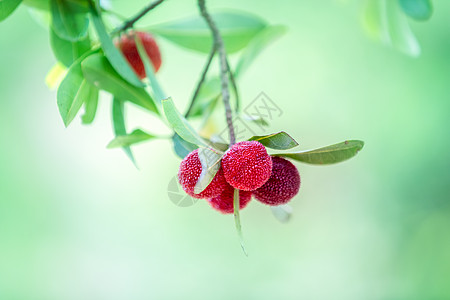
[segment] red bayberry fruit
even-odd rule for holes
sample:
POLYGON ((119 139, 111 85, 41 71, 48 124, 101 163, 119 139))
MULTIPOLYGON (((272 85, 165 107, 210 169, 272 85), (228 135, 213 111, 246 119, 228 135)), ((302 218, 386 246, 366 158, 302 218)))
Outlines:
POLYGON ((198 156, 198 148, 187 155, 181 162, 178 174, 178 179, 184 191, 189 195, 195 198, 211 198, 220 195, 227 185, 226 181, 224 177, 222 168, 220 168, 211 182, 201 193, 197 194, 194 193, 194 188, 197 183, 202 171, 202 167, 201 162, 198 156))
MULTIPOLYGON (((230 185, 227 184, 226 188, 223 191, 219 196, 207 200, 212 208, 224 214, 234 213, 234 209, 233 205, 234 199, 234 188, 230 185)), ((240 190, 239 193, 239 205, 240 209, 245 208, 250 201, 252 196, 252 192, 240 190)))
POLYGON ((265 204, 273 206, 284 204, 288 202, 298 193, 300 186, 300 176, 296 167, 289 161, 280 157, 272 157, 273 164, 272 173, 268 181, 264 185, 252 192, 256 199, 265 204))
POLYGON ((135 41, 135 33, 141 41, 148 56, 153 65, 155 73, 158 71, 161 65, 161 55, 157 44, 153 37, 149 33, 143 32, 135 32, 123 35, 117 44, 118 47, 121 51, 130 65, 134 70, 138 77, 142 79, 147 76, 146 75, 144 64, 139 54, 135 41))
POLYGON ((270 177, 272 169, 272 160, 265 148, 260 142, 254 141, 244 141, 235 144, 226 152, 222 159, 222 165, 225 177, 228 183, 235 188, 246 191, 252 191, 262 186, 270 177))

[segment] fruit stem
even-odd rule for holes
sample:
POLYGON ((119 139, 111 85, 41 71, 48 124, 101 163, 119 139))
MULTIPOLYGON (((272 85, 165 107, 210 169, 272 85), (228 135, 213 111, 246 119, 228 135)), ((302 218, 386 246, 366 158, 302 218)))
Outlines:
POLYGON ((234 128, 232 118, 232 112, 230 102, 230 96, 228 87, 229 85, 227 57, 225 48, 223 40, 217 27, 212 18, 207 11, 205 4, 205 0, 198 0, 198 4, 200 12, 203 17, 207 23, 213 35, 214 45, 217 48, 219 55, 220 70, 221 70, 220 74, 222 86, 221 90, 222 92, 222 99, 224 103, 225 109, 226 119, 229 131, 230 141, 230 148, 236 141, 234 128))
POLYGON ((185 114, 185 118, 188 118, 193 108, 201 88, 206 78, 207 73, 210 67, 212 61, 217 51, 217 49, 214 44, 209 54, 208 59, 204 67, 199 81, 197 85, 196 89, 192 98, 189 106, 188 109, 185 114))
POLYGON ((156 7, 164 1, 165 0, 157 0, 155 1, 150 3, 139 12, 133 17, 124 23, 124 24, 113 31, 113 34, 124 31, 130 28, 140 19, 150 11, 156 7))

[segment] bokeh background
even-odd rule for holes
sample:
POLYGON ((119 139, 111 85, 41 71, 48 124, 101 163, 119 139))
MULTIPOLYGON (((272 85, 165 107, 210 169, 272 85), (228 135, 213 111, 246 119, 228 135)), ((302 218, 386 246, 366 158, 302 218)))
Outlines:
MULTIPOLYGON (((210 0, 210 8, 232 8, 250 11, 267 19, 270 23, 288 25, 289 32, 264 52, 241 80, 240 88, 244 104, 249 103, 263 90, 284 112, 282 117, 274 119, 266 133, 285 130, 299 140, 303 150, 351 139, 363 139, 366 146, 353 160, 327 167, 298 164, 302 179, 300 194, 291 202, 295 214, 288 224, 278 223, 268 208, 254 201, 241 214, 248 258, 240 250, 232 216, 219 215, 202 200, 187 209, 174 205, 167 196, 167 185, 176 173, 179 162, 167 140, 153 141, 134 147, 140 170, 135 168, 121 150, 107 150, 105 146, 113 137, 110 119, 110 99, 101 98, 98 117, 91 126, 81 126, 78 117, 67 130, 58 114, 55 92, 46 87, 44 77, 54 63, 46 29, 34 23, 25 7, 21 7, 9 18, 0 24, 0 299, 16 300, 143 299, 384 299, 450 299, 450 141, 449 137, 450 119, 450 2, 443 0, 433 1, 435 9, 432 19, 422 23, 410 21, 422 47, 421 57, 412 58, 367 38, 361 26, 359 1, 266 1, 210 0)), ((165 89, 182 109, 188 101, 205 58, 159 39, 164 61, 159 77, 165 89)), ((139 24, 146 25, 197 13, 195 1, 172 0, 162 5, 139 24)), ((132 107, 128 115, 131 124, 153 131, 153 121, 132 107)), ((115 9, 125 15, 131 15, 147 1, 116 1, 112 2, 115 9)))

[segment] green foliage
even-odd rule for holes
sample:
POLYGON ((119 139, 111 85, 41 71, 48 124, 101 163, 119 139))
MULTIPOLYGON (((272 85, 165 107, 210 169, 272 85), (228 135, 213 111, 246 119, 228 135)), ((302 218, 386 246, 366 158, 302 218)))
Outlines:
POLYGON ((137 143, 138 143, 152 139, 156 138, 157 137, 148 133, 147 133, 140 129, 135 129, 132 133, 124 135, 119 135, 110 142, 107 146, 109 149, 121 147, 128 147, 137 143))
POLYGON ((81 63, 84 57, 79 59, 70 67, 66 76, 59 86, 57 93, 57 102, 60 114, 66 127, 70 124, 77 114, 84 102, 89 101, 88 99, 98 97, 98 92, 97 88, 86 81, 82 72, 81 63))
POLYGON ((22 0, 0 0, 0 22, 7 18, 10 14, 12 14, 17 7, 21 4, 22 0))
POLYGON ((254 136, 248 140, 251 141, 257 141, 264 145, 266 147, 279 150, 285 150, 293 148, 299 145, 298 144, 290 135, 283 131, 278 133, 262 136, 254 136))
POLYGON ((194 188, 194 194, 198 194, 205 190, 208 185, 209 185, 220 168, 220 161, 223 155, 220 154, 213 150, 213 149, 201 147, 198 151, 198 156, 202 167, 202 171, 194 188))
POLYGON ((81 119, 83 124, 88 125, 86 124, 91 124, 94 120, 96 115, 98 103, 99 95, 98 91, 93 95, 91 95, 91 97, 86 98, 84 104, 85 108, 85 112, 81 119))
POLYGON ((91 6, 92 21, 101 44, 101 46, 105 54, 112 66, 118 74, 131 84, 137 87, 143 87, 144 85, 139 79, 123 56, 120 52, 115 46, 103 23, 101 16, 98 12, 96 8, 91 6))
MULTIPOLYGON (((115 97, 113 98, 112 113, 112 117, 113 127, 116 138, 122 136, 126 136, 127 134, 125 122, 124 109, 124 102, 119 99, 115 97)), ((128 146, 123 146, 122 148, 131 161, 136 165, 136 162, 130 147, 128 146)))
POLYGON ((64 0, 51 0, 52 27, 55 33, 61 38, 68 41, 75 42, 86 38, 88 32, 89 20, 86 13, 77 13, 71 8, 70 3, 64 0))
POLYGON ((285 157, 298 161, 306 163, 313 164, 323 165, 332 164, 344 161, 353 157, 362 149, 364 145, 364 141, 354 140, 347 141, 336 144, 313 150, 304 151, 292 153, 286 153, 274 154, 274 156, 278 156, 285 157))
POLYGON ((364 15, 364 22, 365 28, 369 35, 385 44, 413 57, 417 57, 421 51, 420 46, 409 25, 406 16, 401 9, 398 1, 384 0, 367 0, 364 15))
POLYGON ((430 0, 399 0, 401 7, 406 14, 412 18, 416 20, 421 21, 427 20, 431 17, 433 10, 433 8, 430 0))
POLYGON ((171 98, 170 97, 162 101, 163 109, 167 120, 175 132, 183 139, 189 143, 200 146, 208 147, 203 140, 187 121, 179 112, 176 108, 171 98))
POLYGON ((108 92, 122 100, 127 100, 148 110, 157 114, 159 113, 153 100, 144 88, 137 87, 124 80, 112 67, 104 55, 100 54, 92 54, 81 63, 84 76, 93 85, 100 89, 108 92))
MULTIPOLYGON (((205 53, 209 53, 211 49, 213 39, 210 31, 202 16, 197 15, 185 19, 164 23, 147 28, 152 32, 160 36, 165 38, 178 45, 189 49, 205 53)), ((220 31, 226 47, 227 53, 233 53, 242 49, 260 32, 267 26, 266 22, 258 17, 244 12, 232 11, 234 12, 218 12, 211 15, 220 31)))
POLYGON ((85 53, 90 50, 91 46, 90 40, 88 36, 86 38, 73 42, 60 38, 51 27, 50 29, 50 43, 54 54, 57 60, 59 61, 67 67, 69 67, 71 64, 85 53))

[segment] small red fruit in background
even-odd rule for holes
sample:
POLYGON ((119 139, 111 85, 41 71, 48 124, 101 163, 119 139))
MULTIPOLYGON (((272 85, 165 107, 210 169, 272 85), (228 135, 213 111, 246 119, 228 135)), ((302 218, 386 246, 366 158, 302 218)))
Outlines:
MULTIPOLYGON (((227 186, 219 196, 207 200, 212 208, 224 214, 234 213, 234 209, 233 205, 234 201, 234 188, 230 185, 227 184, 227 186)), ((239 204, 240 209, 245 208, 250 201, 253 194, 249 191, 245 191, 241 190, 239 192, 239 204)))
POLYGON ((214 197, 219 196, 222 192, 228 185, 223 174, 222 168, 220 168, 211 182, 201 193, 197 194, 194 193, 194 188, 197 183, 202 171, 202 167, 201 162, 198 155, 198 148, 187 155, 181 162, 178 174, 178 179, 184 191, 189 195, 195 198, 210 198, 214 197))
POLYGON ((280 157, 272 157, 273 164, 272 173, 268 181, 264 185, 252 192, 256 199, 265 204, 273 206, 284 204, 288 202, 298 193, 300 186, 300 176, 296 167, 289 161, 280 157))
POLYGON ((254 141, 243 141, 235 144, 225 153, 222 159, 222 165, 225 177, 228 183, 235 188, 246 191, 252 191, 262 186, 270 177, 272 169, 272 160, 265 148, 260 142, 254 141))
POLYGON ((135 41, 135 33, 141 41, 148 56, 153 65, 155 73, 158 71, 161 65, 161 55, 157 44, 152 35, 148 33, 144 32, 133 32, 122 35, 122 36, 116 46, 120 49, 124 56, 139 78, 145 78, 146 74, 144 64, 139 54, 135 41))

